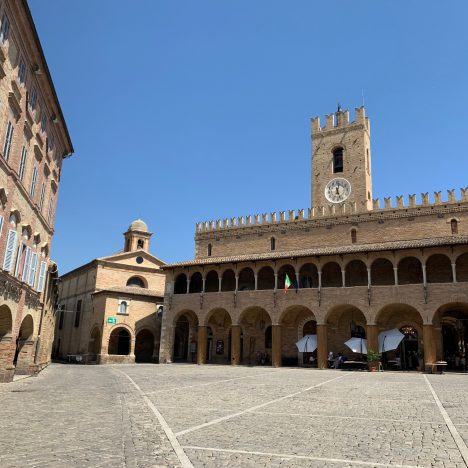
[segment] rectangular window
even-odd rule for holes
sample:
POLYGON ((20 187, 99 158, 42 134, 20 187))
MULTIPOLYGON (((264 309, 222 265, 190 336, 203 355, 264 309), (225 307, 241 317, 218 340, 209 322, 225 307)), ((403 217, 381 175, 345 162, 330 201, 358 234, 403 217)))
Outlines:
POLYGON ((79 327, 80 321, 81 312, 82 300, 78 300, 77 302, 75 318, 74 326, 77 327, 79 327))
POLYGON ((10 25, 9 20, 6 14, 3 14, 1 22, 0 31, 0 40, 3 44, 8 38, 9 34, 9 27, 10 25))
POLYGON ((38 172, 37 167, 36 165, 33 169, 31 182, 30 191, 30 195, 33 199, 35 193, 37 178, 37 174, 38 172))
POLYGON ((18 278, 20 277, 21 270, 20 272, 21 264, 21 260, 24 247, 24 245, 21 241, 20 244, 18 248, 16 260, 15 274, 13 275, 18 278))
POLYGON ((45 279, 47 264, 46 262, 42 261, 41 264, 37 289, 38 292, 42 292, 44 289, 45 279))
POLYGON ((26 64, 23 58, 20 58, 18 69, 18 77, 21 84, 24 84, 26 79, 26 64))
POLYGON ((47 221, 50 226, 51 223, 53 208, 53 198, 51 197, 50 199, 48 212, 47 221))
POLYGON ((32 89, 29 100, 29 105, 32 110, 34 110, 36 109, 37 101, 37 92, 36 88, 32 88, 32 89))
POLYGON ((54 136, 52 135, 51 134, 48 138, 47 143, 47 147, 49 152, 53 151, 55 145, 54 136))
POLYGON ((44 132, 46 131, 47 125, 47 119, 46 115, 44 111, 42 111, 41 116, 41 131, 44 132))
POLYGON ((23 270, 21 276, 22 281, 26 282, 28 278, 30 270, 30 264, 32 251, 30 247, 26 247, 26 251, 24 265, 23 270))
POLYGON ((9 158, 12 143, 14 128, 13 124, 9 121, 7 125, 4 145, 3 152, 3 156, 5 160, 8 160, 9 158))
POLYGON ((17 238, 17 231, 9 229, 8 236, 6 245, 5 258, 4 256, 3 270, 10 272, 12 267, 13 261, 14 251, 16 246, 17 238))
POLYGON ((63 326, 64 318, 64 307, 62 304, 60 307, 59 305, 60 313, 58 328, 60 330, 62 330, 63 326))
POLYGON ((45 189, 45 183, 42 183, 40 196, 39 209, 42 211, 44 203, 45 189))
POLYGON ((23 144, 21 155, 19 169, 19 178, 22 183, 24 179, 24 177, 25 170, 27 155, 27 150, 25 146, 23 144))
POLYGON ((30 269, 28 281, 28 285, 34 288, 36 276, 37 265, 38 257, 37 253, 32 253, 30 269))

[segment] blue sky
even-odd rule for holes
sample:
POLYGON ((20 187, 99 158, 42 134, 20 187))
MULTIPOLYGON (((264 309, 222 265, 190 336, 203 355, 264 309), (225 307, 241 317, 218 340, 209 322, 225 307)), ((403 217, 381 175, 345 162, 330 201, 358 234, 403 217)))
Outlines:
POLYGON ((467 103, 468 45, 465 35, 468 6, 467 1, 431 2, 420 0, 387 2, 371 0, 338 1, 282 0, 199 0, 195 1, 151 0, 119 0, 29 0, 74 144, 76 154, 64 162, 52 252, 62 274, 92 259, 122 249, 123 233, 134 218, 144 218, 153 233, 151 252, 167 262, 193 258, 195 222, 279 210, 306 208, 310 205, 310 117, 336 111, 337 102, 350 110, 362 104, 362 89, 372 128, 373 197, 458 188, 468 185, 465 137, 468 133, 467 103))

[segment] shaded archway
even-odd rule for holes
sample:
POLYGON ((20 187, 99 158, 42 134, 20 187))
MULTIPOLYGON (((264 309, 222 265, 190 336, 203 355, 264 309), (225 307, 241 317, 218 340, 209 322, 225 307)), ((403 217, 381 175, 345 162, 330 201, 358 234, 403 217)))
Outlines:
POLYGON ((347 264, 345 270, 345 283, 346 287, 364 286, 368 286, 368 281, 367 268, 363 261, 357 260, 353 260, 347 264))
POLYGON ((34 324, 32 316, 28 314, 22 321, 16 342, 16 347, 14 359, 14 365, 16 366, 15 373, 20 374, 29 374, 32 372, 33 360, 33 342, 34 324))
POLYGON ((321 271, 321 275, 322 287, 342 287, 343 283, 342 282, 342 274, 341 269, 338 263, 334 262, 327 262, 323 267, 321 271))
POLYGON ((143 329, 137 333, 135 341, 135 362, 146 363, 153 362, 154 342, 154 335, 151 331, 147 329, 143 329))
POLYGON ((243 348, 242 353, 244 362, 250 364, 261 364, 263 355, 264 359, 265 363, 271 364, 272 349, 266 349, 265 332, 266 328, 272 324, 271 319, 267 311, 260 307, 250 307, 242 311, 239 322, 243 331, 243 348))
POLYGON ((88 343, 88 354, 90 354, 91 355, 89 360, 92 361, 96 361, 99 354, 101 354, 101 335, 99 327, 95 327, 92 331, 90 335, 90 339, 88 343))
POLYGON ((468 303, 455 302, 446 304, 440 307, 436 313, 434 319, 436 325, 436 342, 438 354, 448 363, 448 368, 451 370, 461 371, 466 370, 466 361, 464 367, 462 357, 465 356, 465 361, 468 354, 468 303), (440 329, 439 335, 437 333, 440 329))
POLYGON ((389 260, 384 258, 380 258, 373 261, 371 268, 371 284, 375 286, 380 286, 395 285, 395 277, 393 263, 389 260))
POLYGON ((227 269, 229 270, 224 271, 222 277, 222 285, 221 289, 223 292, 230 291, 235 291, 236 284, 235 275, 234 271, 231 269, 227 269))
POLYGON ((1 380, 1 375, 5 369, 8 363, 8 359, 12 360, 11 359, 11 351, 12 319, 12 315, 10 309, 5 304, 0 307, 0 382, 1 380))
POLYGON ((318 270, 315 264, 309 263, 305 263, 307 264, 302 265, 299 272, 299 278, 300 288, 318 288, 318 270))
POLYGON ((196 352, 198 337, 197 330, 198 324, 198 320, 195 313, 192 311, 184 311, 177 316, 174 322, 173 358, 175 362, 185 361, 194 362, 196 361, 196 352))
POLYGON ((230 363, 231 359, 231 329, 232 321, 228 312, 225 309, 219 308, 209 312, 207 319, 206 324, 211 330, 211 337, 208 333, 207 353, 206 362, 213 363, 230 363))
POLYGON ((426 275, 428 283, 449 283, 453 281, 452 272, 452 268, 450 259, 446 255, 440 254, 434 254, 429 257, 426 263, 426 275))
POLYGON ((257 288, 259 290, 273 290, 275 285, 274 270, 268 266, 264 266, 258 271, 257 288))
POLYGON ((211 270, 206 276, 205 283, 205 292, 218 292, 219 288, 219 281, 218 274, 215 270, 211 270))
POLYGON ((137 276, 133 276, 127 280, 126 286, 128 287, 143 288, 147 288, 147 283, 145 279, 141 277, 137 276))
POLYGON ((415 257, 406 257, 401 260, 398 264, 398 285, 413 284, 418 284, 423 283, 423 277, 422 266, 420 260, 415 257))
POLYGON ((255 289, 255 280, 254 273, 252 269, 248 267, 246 267, 240 271, 238 281, 238 290, 241 291, 250 291, 255 289))
POLYGON ((203 281, 202 276, 200 272, 196 272, 191 275, 190 280, 189 289, 189 293, 201 293, 203 289, 203 281))
POLYGON ((295 270, 293 266, 289 265, 282 265, 278 272, 278 289, 284 289, 285 285, 286 275, 287 275, 291 283, 291 288, 294 288, 296 284, 296 279, 295 270))
POLYGON ((281 330, 281 349, 282 365, 289 366, 303 365, 304 364, 309 365, 311 362, 309 357, 313 357, 315 363, 317 354, 316 350, 312 353, 300 353, 297 348, 295 343, 306 334, 311 334, 315 335, 317 333, 316 320, 315 316, 309 308, 299 305, 294 305, 285 309, 282 313, 280 318, 281 330))
POLYGON ((129 355, 131 347, 131 336, 128 330, 121 327, 117 327, 111 332, 109 340, 108 351, 108 355, 129 355))
POLYGON ((174 286, 174 294, 185 294, 187 291, 187 277, 184 273, 180 273, 176 278, 174 286))
POLYGON ((343 304, 336 306, 329 310, 326 319, 328 334, 327 346, 328 352, 332 352, 336 357, 339 352, 351 360, 361 359, 361 354, 352 352, 344 343, 353 337, 360 338, 366 338, 366 319, 362 311, 358 308, 350 304, 343 304))
POLYGON ((468 282, 468 253, 465 253, 461 255, 456 259, 456 276, 457 282, 468 282))

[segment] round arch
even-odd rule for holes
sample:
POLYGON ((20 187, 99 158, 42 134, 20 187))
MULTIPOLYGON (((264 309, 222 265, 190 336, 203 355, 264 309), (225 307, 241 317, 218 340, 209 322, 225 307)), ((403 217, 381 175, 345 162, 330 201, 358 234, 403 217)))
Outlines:
POLYGON ((222 292, 235 291, 236 285, 235 274, 233 270, 232 269, 228 269, 223 272, 222 277, 222 284, 221 288, 222 292))
POLYGON ((322 268, 321 271, 322 272, 321 277, 322 287, 343 287, 342 280, 342 273, 340 265, 336 262, 327 262, 322 268))
POLYGON ((417 258, 413 256, 409 256, 404 258, 399 261, 398 266, 398 285, 413 284, 419 284, 423 283, 423 274, 421 261, 417 258))
POLYGON ((259 290, 273 290, 275 285, 275 281, 274 270, 269 266, 264 266, 258 271, 257 288, 259 290))
POLYGON ((219 288, 219 278, 218 273, 216 270, 212 270, 207 273, 205 280, 205 292, 218 292, 219 288))
POLYGON ((108 348, 108 355, 130 355, 132 335, 130 330, 126 327, 122 325, 118 325, 112 329, 109 337, 108 348))
POLYGON ((210 310, 204 322, 210 331, 212 332, 207 335, 207 349, 206 362, 217 363, 229 363, 231 360, 231 332, 232 320, 228 311, 223 308, 217 308, 210 310))
POLYGON ((135 275, 135 276, 130 277, 127 281, 126 286, 129 287, 139 288, 143 288, 147 289, 148 285, 146 279, 140 276, 135 275))
POLYGON ((434 254, 429 257, 426 262, 426 267, 427 283, 449 283, 453 282, 452 268, 451 261, 446 255, 442 254, 434 254))
POLYGON ((272 324, 272 320, 269 313, 263 307, 251 306, 244 309, 239 316, 239 323, 243 332, 242 348, 241 352, 244 362, 251 364, 271 363, 271 355, 272 349, 267 347, 269 344, 269 328, 272 324))
POLYGON ((456 260, 456 276, 457 282, 468 282, 468 253, 464 253, 464 254, 459 255, 456 260))
POLYGON ((345 270, 345 283, 346 287, 364 286, 368 286, 368 280, 367 267, 363 261, 355 259, 347 263, 345 270))
POLYGON ((185 309, 175 314, 173 321, 173 361, 188 361, 189 357, 190 345, 192 342, 196 342, 198 319, 194 311, 185 309))
POLYGON ((203 290, 203 281, 202 274, 199 272, 195 272, 191 275, 190 280, 189 289, 189 293, 201 293, 203 290))
POLYGON ((241 291, 250 291, 255 289, 255 278, 253 270, 249 267, 245 267, 240 271, 238 279, 238 290, 241 291))
POLYGON ((154 350, 155 336, 153 331, 147 328, 143 328, 136 333, 135 344, 135 362, 140 363, 149 363, 153 362, 153 354, 154 350))
POLYGON ((318 270, 316 265, 310 262, 302 265, 299 270, 299 278, 300 288, 318 288, 318 270))
POLYGON ((174 294, 185 294, 187 291, 187 276, 183 273, 179 273, 181 274, 178 274, 175 280, 174 287, 174 294))
POLYGON ((0 341, 5 337, 11 335, 12 331, 12 315, 10 310, 8 306, 4 305, 0 306, 0 341))
POLYGON ((33 364, 33 345, 34 323, 32 316, 29 314, 23 318, 18 335, 16 343, 16 348, 13 362, 16 367, 15 373, 22 374, 30 374, 30 365, 33 364))
POLYGON ((296 284, 296 278, 295 269, 292 265, 288 264, 284 264, 279 268, 278 273, 278 289, 283 289, 285 288, 285 284, 286 276, 287 275, 292 284, 291 287, 296 284))
POLYGON ((389 259, 383 258, 377 258, 372 262, 371 267, 371 284, 374 286, 386 286, 395 284, 395 276, 393 263, 389 259))

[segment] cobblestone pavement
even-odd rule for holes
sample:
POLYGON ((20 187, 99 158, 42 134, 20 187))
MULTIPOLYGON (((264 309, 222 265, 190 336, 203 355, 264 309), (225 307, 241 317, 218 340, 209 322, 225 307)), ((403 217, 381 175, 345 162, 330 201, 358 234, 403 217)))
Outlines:
POLYGON ((0 385, 0 404, 2 419, 0 430, 0 467, 124 467, 184 466, 207 467, 343 467, 374 466, 427 467, 431 466, 466 467, 463 457, 468 461, 468 375, 427 375, 412 373, 373 373, 219 366, 167 365, 74 366, 57 364, 50 367, 37 377, 0 385))

